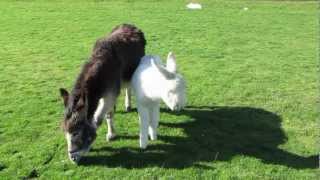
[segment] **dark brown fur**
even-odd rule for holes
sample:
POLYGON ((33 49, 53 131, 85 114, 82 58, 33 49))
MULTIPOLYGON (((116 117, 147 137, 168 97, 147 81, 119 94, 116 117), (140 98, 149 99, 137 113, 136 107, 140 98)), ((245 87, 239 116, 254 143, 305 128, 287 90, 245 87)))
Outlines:
POLYGON ((121 83, 124 82, 130 81, 133 73, 137 67, 141 59, 145 54, 145 49, 146 41, 143 32, 132 25, 125 24, 115 27, 107 37, 97 40, 92 51, 89 61, 85 63, 75 83, 70 95, 63 89, 60 90, 66 106, 64 125, 64 130, 71 133, 79 128, 80 125, 90 131, 96 131, 89 128, 95 111, 98 105, 99 100, 105 93, 110 92, 117 96, 119 95, 121 83), (72 118, 72 113, 86 110, 86 117, 72 118))

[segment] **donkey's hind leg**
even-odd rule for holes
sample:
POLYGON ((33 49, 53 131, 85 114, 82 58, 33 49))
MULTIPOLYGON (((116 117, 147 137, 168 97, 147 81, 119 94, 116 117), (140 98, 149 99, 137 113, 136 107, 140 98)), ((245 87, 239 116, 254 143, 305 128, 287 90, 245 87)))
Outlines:
POLYGON ((125 108, 126 112, 130 112, 131 110, 131 89, 129 84, 125 89, 125 108))
POLYGON ((155 104, 155 105, 152 106, 154 107, 150 107, 149 115, 150 117, 150 123, 148 128, 148 132, 151 140, 156 140, 157 138, 157 130, 159 123, 160 109, 159 104, 155 104))

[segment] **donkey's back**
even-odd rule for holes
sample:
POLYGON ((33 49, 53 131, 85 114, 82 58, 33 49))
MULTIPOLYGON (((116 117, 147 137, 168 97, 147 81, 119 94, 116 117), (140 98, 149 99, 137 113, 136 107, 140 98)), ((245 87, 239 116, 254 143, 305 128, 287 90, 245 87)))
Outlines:
POLYGON ((121 80, 127 82, 131 80, 132 75, 139 64, 141 57, 143 57, 145 53, 145 49, 146 41, 143 32, 134 26, 129 24, 121 24, 123 25, 116 26, 108 36, 104 38, 98 39, 92 51, 91 60, 96 60, 94 59, 108 61, 103 63, 109 64, 107 68, 112 68, 112 72, 117 72, 117 69, 119 69, 121 77, 120 76, 121 80))

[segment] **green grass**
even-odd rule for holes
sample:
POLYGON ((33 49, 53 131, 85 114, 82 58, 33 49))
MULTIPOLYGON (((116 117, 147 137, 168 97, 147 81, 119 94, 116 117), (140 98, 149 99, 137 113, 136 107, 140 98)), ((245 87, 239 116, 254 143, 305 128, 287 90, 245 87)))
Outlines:
POLYGON ((302 1, 222 1, 200 0, 205 8, 200 11, 189 11, 185 9, 186 0, 136 1, 97 1, 78 2, 42 1, 0 1, 0 43, 0 179, 17 179, 38 177, 42 179, 54 178, 77 179, 89 178, 120 179, 223 179, 311 179, 316 178, 319 131, 316 120, 318 116, 318 63, 319 45, 318 6, 316 2, 302 1), (144 31, 148 42, 146 52, 164 57, 168 51, 175 51, 180 71, 188 82, 188 107, 180 113, 174 113, 161 108, 160 139, 151 143, 146 151, 140 151, 138 144, 138 118, 136 112, 124 113, 123 96, 119 98, 116 116, 116 128, 119 138, 111 143, 105 141, 106 128, 104 124, 98 131, 98 137, 91 151, 78 166, 71 164, 67 157, 64 135, 59 126, 63 113, 63 106, 57 88, 64 87, 70 89, 83 63, 89 55, 93 44, 97 38, 106 35, 114 26, 124 22, 134 23, 144 31), (249 11, 244 11, 243 7, 248 7, 249 11))

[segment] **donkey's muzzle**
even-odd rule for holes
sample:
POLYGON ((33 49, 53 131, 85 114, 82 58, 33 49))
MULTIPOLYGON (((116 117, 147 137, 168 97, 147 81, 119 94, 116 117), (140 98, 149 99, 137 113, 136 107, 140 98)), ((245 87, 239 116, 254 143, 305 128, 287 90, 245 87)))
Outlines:
POLYGON ((80 161, 81 157, 80 153, 74 152, 75 153, 71 153, 69 152, 68 154, 69 158, 72 162, 77 163, 80 161))

